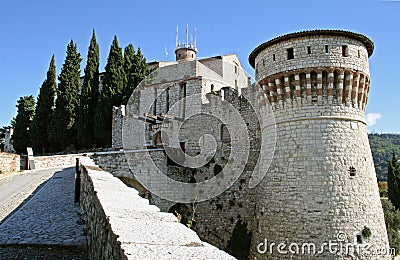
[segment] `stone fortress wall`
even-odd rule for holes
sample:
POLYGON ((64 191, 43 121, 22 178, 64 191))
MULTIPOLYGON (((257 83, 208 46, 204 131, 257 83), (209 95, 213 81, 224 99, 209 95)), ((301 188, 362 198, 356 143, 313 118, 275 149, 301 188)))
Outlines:
MULTIPOLYGON (((289 243, 314 243, 318 248, 323 242, 336 241, 339 233, 345 234, 345 242, 360 245, 367 242, 378 248, 388 248, 388 243, 373 163, 367 135, 364 112, 367 103, 370 84, 368 58, 373 52, 373 43, 364 36, 348 32, 323 30, 297 33, 282 36, 260 45, 250 54, 249 61, 256 70, 258 112, 274 110, 275 123, 265 118, 263 122, 256 122, 254 113, 241 102, 240 93, 250 88, 241 88, 241 81, 234 95, 211 80, 226 73, 215 60, 188 61, 172 63, 158 74, 159 81, 143 90, 140 100, 150 102, 168 86, 168 96, 164 91, 157 99, 156 106, 151 106, 153 115, 165 113, 172 104, 183 95, 202 94, 202 107, 207 108, 207 95, 216 94, 228 100, 239 110, 254 137, 252 141, 253 152, 242 176, 226 191, 212 200, 194 205, 173 203, 149 194, 150 199, 164 211, 181 211, 189 218, 194 209, 196 222, 193 227, 201 238, 237 256, 237 252, 231 249, 239 241, 246 246, 239 250, 249 257, 276 259, 283 257, 275 251, 267 256, 257 252, 257 245, 266 239, 276 244, 284 239, 289 243), (277 133, 274 158, 266 176, 260 184, 252 190, 247 186, 258 157, 261 133, 277 133), (371 238, 364 238, 361 231, 368 227, 372 232, 371 238), (208 77, 203 77, 208 70, 208 77)), ((230 142, 224 143, 221 122, 194 117, 183 125, 181 136, 187 154, 195 155, 198 151, 197 141, 200 133, 192 130, 199 128, 216 136, 219 151, 211 163, 194 171, 169 164, 168 156, 160 150, 152 155, 171 178, 185 182, 202 181, 215 175, 216 166, 223 168, 230 142)), ((162 148, 163 143, 159 140, 160 125, 148 124, 145 129, 146 142, 131 141, 128 148, 140 150, 144 147, 162 148)), ((128 107, 114 110, 116 126, 122 125, 125 116, 132 107, 128 107)), ((122 134, 133 135, 139 132, 135 131, 117 134, 112 138, 118 148, 122 147, 122 134)), ((146 168, 144 160, 137 160, 132 171, 146 168)), ((234 74, 236 58, 229 57, 231 64, 235 64, 227 75, 234 74)), ((174 116, 181 116, 186 112, 178 109, 174 116)), ((100 164, 107 163, 98 156, 95 160, 100 164)), ((324 253, 323 258, 338 256, 324 253)), ((113 163, 106 169, 113 171, 113 163)), ((237 86, 234 80, 230 83, 237 86)))
MULTIPOLYGON (((354 33, 335 31, 314 31, 287 35, 267 42, 254 50, 249 59, 251 64, 257 68, 256 76, 274 111, 276 126, 277 143, 273 161, 266 177, 257 187, 257 224, 260 232, 253 232, 253 241, 262 241, 266 238, 271 242, 279 242, 282 238, 282 233, 289 243, 312 243, 319 245, 330 240, 337 241, 337 235, 343 233, 345 237, 343 242, 357 245, 368 242, 375 248, 388 248, 388 243, 385 225, 371 152, 368 140, 364 112, 369 92, 369 77, 368 56, 372 54, 373 44, 368 38, 354 33), (367 226, 374 234, 369 238, 364 238, 362 232, 367 226), (311 54, 306 54, 308 48, 311 54)), ((278 259, 282 256, 276 252, 270 255, 272 259, 278 259)), ((262 257, 252 246, 252 255, 262 257)), ((325 257, 336 257, 330 253, 325 257)), ((360 259, 369 259, 365 255, 360 259)))

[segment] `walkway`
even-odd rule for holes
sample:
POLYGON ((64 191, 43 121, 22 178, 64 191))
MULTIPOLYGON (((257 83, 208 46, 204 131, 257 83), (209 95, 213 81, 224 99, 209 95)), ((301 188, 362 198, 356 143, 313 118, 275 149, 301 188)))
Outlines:
MULTIPOLYGON (((61 168, 37 170, 31 171, 32 175, 38 175, 34 178, 38 181, 51 177, 41 186, 27 202, 23 204, 1 223, 0 228, 0 259, 6 256, 13 258, 19 258, 20 256, 37 259, 47 259, 61 256, 63 260, 71 257, 83 259, 84 249, 87 243, 84 231, 85 229, 84 222, 80 215, 80 206, 73 204, 74 194, 74 167, 64 169, 61 168), (67 256, 69 250, 75 254, 67 256)), ((10 204, 5 197, 9 196, 13 197, 14 190, 25 190, 32 186, 35 181, 28 181, 32 178, 29 173, 20 176, 7 181, 0 179, 1 190, 0 203, 10 204)))

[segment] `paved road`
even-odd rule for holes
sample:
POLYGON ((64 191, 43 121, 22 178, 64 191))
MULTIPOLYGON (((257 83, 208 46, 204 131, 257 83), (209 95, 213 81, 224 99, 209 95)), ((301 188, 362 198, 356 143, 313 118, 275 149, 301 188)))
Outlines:
POLYGON ((64 169, 62 168, 55 168, 51 169, 39 170, 26 171, 15 173, 5 176, 0 176, 0 222, 14 210, 37 189, 40 185, 51 177, 55 172, 64 169))
POLYGON ((3 215, 12 208, 16 208, 19 204, 14 202, 26 199, 35 189, 36 191, 29 199, 15 210, 11 215, 4 219, 0 225, 0 259, 19 259, 23 256, 26 259, 52 259, 56 258, 63 259, 84 259, 86 246, 85 226, 81 214, 79 205, 73 204, 74 196, 74 167, 64 169, 60 168, 37 170, 9 176, 0 179, 0 202, 5 204, 1 205, 3 215))

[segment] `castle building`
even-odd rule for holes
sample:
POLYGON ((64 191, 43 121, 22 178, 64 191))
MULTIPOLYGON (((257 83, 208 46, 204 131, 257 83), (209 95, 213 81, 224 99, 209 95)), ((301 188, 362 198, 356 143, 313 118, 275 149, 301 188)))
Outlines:
MULTIPOLYGON (((276 127, 277 143, 273 161, 266 176, 261 184, 257 186, 257 205, 256 214, 258 231, 253 233, 253 241, 261 241, 266 238, 271 242, 278 243, 283 240, 293 243, 313 243, 320 246, 322 242, 336 241, 357 245, 368 243, 375 249, 388 248, 387 235, 374 166, 366 129, 365 112, 370 86, 370 75, 368 59, 373 53, 374 46, 371 40, 361 34, 336 30, 317 30, 289 34, 273 39, 258 46, 249 56, 249 62, 256 70, 256 79, 266 96, 274 111, 275 123, 272 127, 276 127), (370 229, 372 236, 365 235, 370 229)), ((279 254, 275 252, 271 255, 279 258, 279 254)), ((259 253, 254 251, 253 255, 261 257, 259 253)), ((365 256, 359 256, 363 259, 372 259, 365 256)), ((336 256, 331 253, 329 257, 336 256)))
POLYGON ((179 214, 183 223, 190 225, 202 239, 226 251, 239 259, 280 259, 292 256, 307 259, 353 259, 354 255, 362 259, 372 259, 361 250, 330 251, 326 248, 316 256, 324 243, 335 242, 342 246, 351 245, 356 249, 370 244, 373 249, 389 249, 388 241, 373 162, 366 129, 365 112, 370 84, 368 59, 374 48, 372 41, 363 35, 340 30, 316 30, 289 34, 275 38, 258 46, 249 56, 249 62, 255 68, 256 84, 251 84, 235 54, 196 59, 197 51, 195 44, 176 44, 176 61, 151 63, 157 70, 137 88, 126 107, 113 108, 113 148, 124 148, 126 159, 142 193, 162 210, 179 214), (198 183, 215 181, 215 189, 224 188, 219 194, 211 190, 189 191, 198 183), (169 186, 171 182, 152 178, 155 171, 160 171, 172 180, 193 186, 169 186), (277 245, 283 242, 298 245, 299 252, 278 252, 277 245), (250 183, 255 173, 267 172, 255 188, 250 183), (234 174, 241 175, 225 188, 221 180, 234 174), (246 129, 246 141, 234 135, 243 124, 246 129), (302 245, 315 245, 314 251, 302 252, 302 245), (210 194, 210 199, 196 200, 201 192, 210 194), (262 161, 261 157, 269 157, 270 161, 262 161), (233 119, 236 112, 241 120, 233 119), (204 163, 197 164, 203 158, 204 163))

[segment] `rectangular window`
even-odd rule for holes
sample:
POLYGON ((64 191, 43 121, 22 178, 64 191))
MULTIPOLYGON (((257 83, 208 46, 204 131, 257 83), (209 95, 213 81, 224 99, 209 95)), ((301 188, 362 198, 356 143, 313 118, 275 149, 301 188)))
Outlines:
POLYGON ((168 113, 170 105, 170 101, 169 88, 167 88, 166 91, 166 108, 165 113, 168 113))
POLYGON ((289 60, 294 59, 294 52, 293 48, 288 48, 287 51, 287 59, 289 60))
POLYGON ((276 59, 275 54, 273 54, 273 61, 277 60, 276 59))
POLYGON ((307 48, 307 54, 309 54, 310 56, 311 52, 311 47, 309 45, 307 48))
POLYGON ((348 57, 348 46, 346 45, 342 45, 342 56, 344 57, 348 57))
POLYGON ((230 142, 230 135, 226 125, 224 124, 222 124, 220 128, 220 137, 222 142, 225 143, 230 142))
POLYGON ((358 50, 358 58, 360 58, 360 50, 358 50))
POLYGON ((328 53, 329 51, 328 45, 325 45, 325 53, 328 53))

